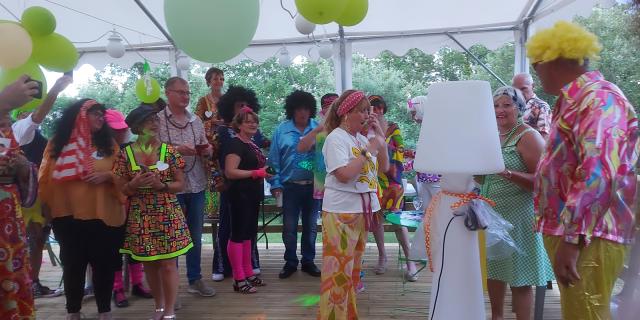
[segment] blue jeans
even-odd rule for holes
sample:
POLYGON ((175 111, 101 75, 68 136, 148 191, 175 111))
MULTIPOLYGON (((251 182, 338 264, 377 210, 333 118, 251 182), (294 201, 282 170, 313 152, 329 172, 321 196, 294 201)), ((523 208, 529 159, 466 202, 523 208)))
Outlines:
POLYGON ((205 201, 205 192, 203 191, 196 193, 190 193, 178 194, 177 197, 181 207, 185 215, 187 225, 189 229, 192 238, 193 246, 186 254, 187 273, 187 277, 190 284, 202 278, 201 269, 201 250, 202 246, 201 242, 202 238, 205 201))
POLYGON ((313 263, 316 254, 315 245, 317 234, 317 223, 318 213, 315 209, 313 194, 313 185, 299 185, 291 183, 284 183, 283 188, 283 232, 282 236, 285 247, 285 251, 284 258, 286 262, 285 266, 293 268, 297 268, 299 261, 296 253, 297 245, 297 231, 298 221, 301 216, 303 229, 301 239, 302 264, 313 263))

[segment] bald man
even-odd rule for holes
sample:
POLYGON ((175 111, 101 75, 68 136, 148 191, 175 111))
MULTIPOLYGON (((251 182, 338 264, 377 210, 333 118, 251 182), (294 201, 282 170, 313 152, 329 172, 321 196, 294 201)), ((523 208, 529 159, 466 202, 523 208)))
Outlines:
POLYGON ((512 86, 521 90, 526 100, 526 108, 523 117, 524 122, 536 130, 546 139, 549 133, 551 124, 551 113, 549 104, 537 97, 533 90, 534 86, 533 79, 531 75, 527 73, 521 73, 514 76, 512 80, 512 86))

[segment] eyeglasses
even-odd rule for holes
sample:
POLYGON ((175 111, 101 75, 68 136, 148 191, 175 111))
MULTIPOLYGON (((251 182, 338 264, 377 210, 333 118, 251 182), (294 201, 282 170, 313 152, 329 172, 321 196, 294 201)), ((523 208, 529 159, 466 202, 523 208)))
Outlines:
POLYGON ((187 96, 191 95, 191 92, 190 91, 176 90, 168 90, 168 91, 177 93, 179 95, 183 96, 187 96))

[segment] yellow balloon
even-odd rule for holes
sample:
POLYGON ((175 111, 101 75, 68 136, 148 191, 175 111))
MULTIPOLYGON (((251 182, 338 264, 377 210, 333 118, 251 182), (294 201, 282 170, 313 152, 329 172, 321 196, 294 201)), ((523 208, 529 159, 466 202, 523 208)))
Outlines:
POLYGON ((326 24, 341 16, 345 10, 348 0, 294 0, 299 13, 300 14, 309 21, 318 24, 326 24))
POLYGON ((0 52, 0 67, 6 69, 12 69, 21 66, 27 62, 32 54, 33 46, 32 40, 28 32, 23 27, 16 23, 10 22, 0 22, 0 45, 3 49, 0 52))
POLYGON ((34 47, 32 56, 34 60, 48 70, 58 72, 66 72, 72 70, 77 64, 79 57, 78 51, 72 43, 65 37, 57 33, 53 33, 46 36, 33 38, 34 47))
POLYGON ((345 0, 346 4, 346 7, 341 15, 336 18, 335 22, 343 26, 352 26, 356 25, 362 21, 365 17, 368 11, 368 0, 345 0))

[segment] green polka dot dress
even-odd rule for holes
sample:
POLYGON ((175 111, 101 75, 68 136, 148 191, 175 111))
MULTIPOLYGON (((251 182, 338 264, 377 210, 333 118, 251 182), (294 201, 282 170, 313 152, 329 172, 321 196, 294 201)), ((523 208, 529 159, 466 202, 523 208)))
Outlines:
MULTIPOLYGON (((495 201, 496 205, 493 209, 514 226, 510 234, 522 252, 515 252, 509 257, 501 259, 487 261, 487 275, 488 279, 503 281, 512 287, 533 286, 541 286, 554 279, 553 270, 543 244, 542 234, 535 232, 535 218, 532 192, 526 191, 517 185, 498 175, 487 175, 481 188, 482 195, 495 201)), ((522 136, 534 129, 528 128, 513 138, 508 137, 502 147, 502 151, 506 169, 513 171, 525 172, 527 170, 523 160, 517 150, 516 145, 522 136)))

